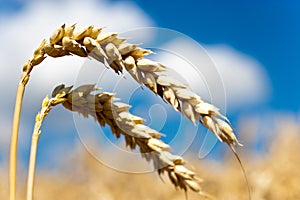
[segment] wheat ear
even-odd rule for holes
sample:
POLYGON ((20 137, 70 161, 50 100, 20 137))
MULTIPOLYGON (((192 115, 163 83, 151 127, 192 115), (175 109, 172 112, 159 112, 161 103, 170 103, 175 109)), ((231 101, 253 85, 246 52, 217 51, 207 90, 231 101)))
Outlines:
POLYGON ((42 102, 42 106, 41 110, 36 116, 34 128, 32 136, 29 164, 28 172, 27 185, 27 200, 31 200, 33 199, 34 181, 35 169, 36 163, 36 159, 38 144, 39 139, 41 132, 40 128, 44 119, 49 113, 52 108, 52 107, 65 101, 67 100, 64 97, 66 93, 66 91, 60 91, 62 92, 58 94, 54 97, 50 99, 47 95, 42 102))
POLYGON ((167 67, 157 62, 144 58, 147 55, 153 53, 149 50, 143 49, 136 44, 127 43, 125 38, 119 38, 117 33, 108 33, 102 32, 102 28, 94 28, 94 26, 90 26, 78 32, 74 32, 75 25, 68 27, 63 25, 53 33, 47 43, 44 39, 39 47, 35 52, 33 59, 25 64, 25 68, 33 69, 32 67, 41 63, 47 55, 53 57, 60 57, 68 55, 76 55, 82 57, 91 57, 103 63, 107 63, 116 73, 121 73, 125 69, 129 72, 136 81, 147 86, 152 91, 160 96, 172 105, 176 110, 180 111, 194 123, 198 121, 206 127, 217 136, 220 141, 225 142, 233 149, 236 144, 241 145, 238 141, 233 131, 227 118, 219 112, 217 107, 202 100, 200 96, 193 92, 189 87, 175 79, 165 74, 167 67))
MULTIPOLYGON (((133 115, 128 112, 130 105, 114 101, 115 97, 114 93, 104 92, 99 92, 99 89, 95 88, 94 85, 83 85, 67 93, 65 97, 67 100, 62 103, 64 107, 74 112, 76 112, 86 117, 93 117, 102 126, 109 125, 113 134, 118 138, 123 135, 125 139, 126 145, 132 149, 138 147, 142 156, 148 161, 152 160, 155 168, 160 175, 166 172, 169 178, 175 187, 187 191, 188 188, 198 193, 207 198, 213 199, 212 197, 204 192, 202 190, 200 186, 201 179, 196 177, 195 173, 184 166, 185 162, 182 157, 170 153, 170 147, 161 140, 159 139, 162 134, 143 124, 144 119, 137 116, 133 115)), ((66 87, 63 85, 59 85, 53 91, 52 96, 56 96, 66 90, 70 90, 70 87, 66 87)))
POLYGON ((125 137, 126 145, 133 149, 134 149, 138 146, 142 156, 148 161, 152 160, 155 168, 160 176, 161 175, 166 172, 176 188, 182 189, 186 192, 188 188, 208 199, 214 199, 212 196, 202 191, 200 184, 201 180, 196 176, 194 172, 186 168, 184 159, 181 157, 170 153, 170 147, 158 138, 162 135, 162 134, 142 124, 145 120, 128 112, 129 105, 119 102, 114 102, 115 97, 113 93, 103 92, 97 92, 100 90, 91 85, 83 85, 71 91, 72 87, 66 87, 63 85, 58 85, 53 91, 51 100, 47 96, 43 101, 41 110, 37 115, 32 138, 27 185, 27 200, 33 200, 34 179, 37 149, 39 137, 41 133, 40 128, 44 119, 48 114, 53 106, 61 104, 66 108, 87 117, 92 116, 102 127, 107 123, 110 127, 112 132, 119 138, 121 134, 125 137))

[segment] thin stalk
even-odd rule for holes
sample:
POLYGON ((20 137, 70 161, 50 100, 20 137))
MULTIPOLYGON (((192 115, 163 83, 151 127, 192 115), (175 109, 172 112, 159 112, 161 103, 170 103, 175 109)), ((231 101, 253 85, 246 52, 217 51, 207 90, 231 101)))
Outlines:
MULTIPOLYGON (((36 164, 36 159, 38 144, 40 133, 39 128, 37 129, 35 129, 33 134, 32 137, 31 148, 30 153, 30 157, 28 173, 27 186, 27 200, 32 200, 33 198, 34 184, 34 180, 36 164)), ((40 122, 40 124, 39 127, 41 124, 40 122)))
POLYGON ((36 158, 38 146, 38 143, 41 132, 40 128, 44 119, 48 114, 52 108, 52 107, 65 101, 66 100, 61 97, 65 95, 63 94, 58 94, 53 98, 49 99, 48 96, 44 98, 42 105, 41 111, 37 114, 35 121, 35 124, 32 136, 29 165, 28 171, 27 184, 27 200, 32 200, 33 198, 34 184, 34 180, 36 164, 36 158))
POLYGON ((9 176, 10 200, 15 200, 16 198, 16 181, 17 161, 18 140, 19 124, 23 98, 25 87, 28 81, 29 77, 28 73, 27 72, 23 72, 20 82, 19 81, 16 97, 15 107, 12 128, 11 140, 10 149, 10 155, 9 172, 9 176))

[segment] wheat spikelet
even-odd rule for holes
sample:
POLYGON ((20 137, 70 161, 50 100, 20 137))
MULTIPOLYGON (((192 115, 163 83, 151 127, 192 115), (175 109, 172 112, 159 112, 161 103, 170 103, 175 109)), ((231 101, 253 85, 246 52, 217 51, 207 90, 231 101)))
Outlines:
POLYGON ((92 116, 102 126, 108 124, 110 127, 112 132, 119 138, 121 134, 125 137, 126 145, 132 149, 139 147, 142 156, 148 161, 152 160, 155 168, 160 175, 166 172, 169 178, 176 188, 180 188, 187 192, 188 188, 210 199, 209 195, 203 192, 200 186, 201 179, 196 177, 195 173, 184 166, 185 162, 182 157, 170 153, 170 147, 161 140, 159 139, 162 134, 143 124, 144 119, 129 113, 128 110, 131 106, 120 102, 115 102, 115 96, 113 93, 105 92, 100 92, 92 85, 83 85, 71 91, 71 87, 66 87, 63 85, 59 85, 53 91, 52 96, 55 97, 59 94, 65 94, 64 99, 66 100, 61 101, 63 106, 71 111, 76 112, 86 117, 92 116))
POLYGON ((96 28, 90 26, 79 31, 75 32, 75 25, 68 27, 63 25, 53 33, 47 43, 44 39, 40 46, 35 50, 33 59, 25 63, 23 70, 30 72, 34 66, 38 65, 45 59, 47 55, 51 57, 60 57, 68 55, 76 55, 82 57, 91 57, 103 63, 107 63, 116 73, 121 73, 125 68, 137 82, 145 85, 152 91, 157 94, 168 102, 177 110, 181 112, 194 123, 198 121, 214 133, 221 142, 226 142, 235 153, 235 144, 241 145, 238 141, 233 131, 227 118, 219 112, 219 109, 213 105, 205 102, 187 86, 167 75, 163 74, 166 70, 166 66, 154 61, 144 58, 147 55, 153 52, 139 47, 139 45, 127 43, 125 38, 119 38, 117 32, 108 33, 102 32, 102 28, 96 28))

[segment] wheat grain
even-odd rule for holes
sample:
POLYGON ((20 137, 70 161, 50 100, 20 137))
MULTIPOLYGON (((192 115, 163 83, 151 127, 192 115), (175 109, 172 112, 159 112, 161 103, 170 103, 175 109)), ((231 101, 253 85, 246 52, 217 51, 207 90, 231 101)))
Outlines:
POLYGON ((204 196, 209 197, 205 192, 203 192, 200 186, 201 179, 198 178, 193 171, 189 170, 184 166, 185 162, 183 158, 179 156, 170 153, 170 146, 159 139, 162 134, 151 128, 143 124, 144 119, 129 113, 128 110, 130 106, 124 103, 114 101, 115 97, 114 93, 104 92, 100 92, 92 85, 83 85, 71 91, 71 87, 66 87, 63 85, 59 85, 53 91, 52 96, 55 97, 59 94, 65 94, 65 100, 61 101, 63 106, 71 111, 76 112, 86 117, 90 116, 97 120, 101 126, 108 124, 110 127, 112 132, 118 139, 122 133, 125 139, 126 145, 132 149, 138 147, 142 156, 148 161, 152 160, 155 168, 160 175, 166 172, 169 178, 176 188, 180 188, 187 192, 188 188, 204 196))

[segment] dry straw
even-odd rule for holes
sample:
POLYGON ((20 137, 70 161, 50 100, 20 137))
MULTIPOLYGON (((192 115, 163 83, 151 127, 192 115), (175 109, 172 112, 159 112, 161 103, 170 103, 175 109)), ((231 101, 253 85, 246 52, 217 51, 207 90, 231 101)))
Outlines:
POLYGON ((219 140, 228 144, 238 159, 235 149, 235 145, 241 145, 238 141, 226 117, 219 112, 219 109, 211 104, 205 102, 187 86, 169 76, 164 74, 167 70, 166 66, 154 61, 144 58, 153 52, 139 47, 139 45, 126 42, 126 39, 118 37, 118 34, 114 32, 102 32, 102 28, 96 28, 92 26, 87 27, 79 31, 75 31, 75 24, 69 27, 63 25, 56 30, 51 36, 49 41, 44 40, 34 52, 33 58, 25 63, 22 74, 17 93, 14 119, 13 123, 10 156, 10 191, 11 199, 15 200, 16 184, 16 168, 17 146, 19 123, 23 95, 25 86, 28 81, 33 68, 41 63, 48 56, 56 58, 70 55, 74 55, 82 57, 91 57, 107 65, 117 73, 121 73, 126 69, 138 83, 146 85, 149 89, 171 104, 177 110, 181 112, 194 123, 198 121, 216 135, 219 140))
POLYGON ((71 91, 72 87, 66 87, 63 85, 59 85, 54 89, 51 100, 47 96, 43 101, 41 111, 37 114, 35 127, 32 137, 32 142, 29 167, 27 189, 27 200, 33 200, 33 189, 35 165, 38 139, 41 133, 40 129, 43 119, 50 111, 53 106, 61 103, 64 107, 85 117, 93 117, 102 126, 109 125, 113 134, 118 138, 122 135, 125 137, 126 145, 133 149, 138 147, 142 156, 148 161, 152 161, 156 170, 160 174, 167 173, 169 178, 176 188, 180 188, 187 192, 188 188, 198 193, 204 197, 212 199, 212 197, 204 192, 202 190, 200 186, 201 179, 196 177, 195 173, 184 166, 185 162, 182 157, 170 153, 170 147, 161 140, 159 139, 162 134, 143 124, 144 119, 137 116, 133 115, 128 112, 130 105, 119 102, 115 102, 115 96, 113 93, 105 92, 99 92, 99 89, 94 87, 94 85, 83 85, 71 91))

